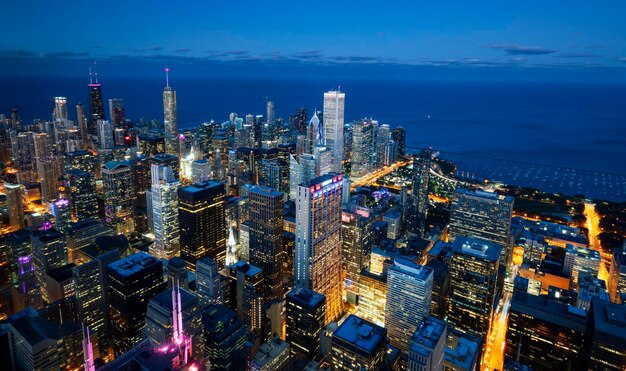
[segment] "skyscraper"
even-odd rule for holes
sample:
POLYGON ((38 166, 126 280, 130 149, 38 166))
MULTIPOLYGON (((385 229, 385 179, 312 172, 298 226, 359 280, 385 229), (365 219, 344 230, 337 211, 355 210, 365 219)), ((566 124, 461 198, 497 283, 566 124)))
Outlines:
POLYGON ((214 304, 223 304, 222 291, 221 289, 222 285, 218 265, 213 259, 207 258, 203 258, 196 261, 196 291, 201 307, 205 307, 214 304))
POLYGON ((66 171, 67 186, 66 191, 70 199, 70 202, 72 217, 77 220, 82 220, 98 217, 98 208, 96 188, 93 174, 79 169, 66 171))
POLYGON ((249 211, 249 246, 250 262, 264 270, 265 282, 264 294, 268 303, 274 299, 282 301, 283 295, 282 270, 282 264, 284 256, 282 236, 283 232, 283 211, 284 205, 282 192, 275 191, 269 188, 260 186, 255 186, 250 189, 248 205, 249 211))
POLYGON ((143 252, 140 252, 107 265, 109 310, 112 338, 115 351, 119 355, 143 339, 142 333, 145 323, 145 316, 149 299, 166 289, 166 283, 163 279, 163 267, 161 261, 143 252))
POLYGON ((589 325, 588 329, 590 336, 590 351, 588 369, 593 370, 612 370, 616 371, 626 369, 626 306, 604 301, 596 297, 592 299, 592 305, 589 314, 589 325))
POLYGON ((198 259, 208 257, 216 261, 221 269, 224 265, 226 252, 226 231, 224 205, 225 188, 222 183, 214 181, 201 182, 187 187, 179 188, 178 192, 179 206, 179 216, 181 256, 186 262, 188 269, 195 272, 195 264, 198 259))
POLYGON ((50 202, 58 198, 59 189, 58 185, 59 177, 59 167, 55 157, 49 156, 48 156, 37 159, 37 168, 41 186, 41 190, 42 200, 46 202, 50 202))
POLYGON ((83 104, 79 102, 76 107, 77 115, 77 123, 80 137, 83 142, 84 148, 90 141, 90 135, 88 129, 87 123, 87 119, 84 108, 83 104))
POLYGON ((296 286, 309 288, 325 296, 326 302, 325 324, 338 319, 343 312, 342 303, 342 258, 341 233, 342 189, 343 183, 341 174, 330 173, 313 179, 308 183, 299 184, 296 202, 296 242, 294 264, 294 277, 296 286))
POLYGON ((447 332, 447 325, 445 321, 434 317, 429 316, 423 320, 411 338, 409 353, 409 361, 408 370, 413 371, 436 371, 444 369, 444 356, 446 348, 447 332))
POLYGON ((111 98, 113 99, 109 99, 109 118, 112 125, 114 129, 121 128, 126 128, 126 122, 124 103, 124 99, 115 98, 111 98))
POLYGON ((33 255, 33 260, 35 268, 35 272, 39 285, 42 290, 43 298, 46 303, 50 303, 46 288, 47 282, 46 273, 50 270, 60 267, 68 263, 68 251, 65 236, 56 229, 52 228, 45 230, 40 230, 36 231, 31 234, 31 240, 33 255))
POLYGON ((215 304, 205 308, 202 315, 202 319, 204 331, 204 357, 210 364, 212 369, 225 370, 240 370, 246 368, 245 362, 244 346, 248 336, 248 331, 245 325, 237 318, 237 314, 223 305, 219 304, 215 304))
POLYGON ((321 331, 324 326, 325 314, 325 296, 306 288, 293 288, 286 296, 286 340, 291 346, 291 354, 302 353, 312 358, 316 356, 319 352, 321 331))
POLYGON ((407 229, 411 232, 423 237, 426 231, 426 219, 428 211, 428 201, 430 174, 430 168, 432 156, 431 148, 427 148, 414 157, 413 162, 413 186, 412 191, 413 203, 410 207, 407 229))
POLYGON ((134 232, 134 213, 133 206, 134 196, 130 164, 126 161, 110 161, 102 166, 102 176, 104 183, 104 206, 105 222, 115 229, 117 233, 122 233, 126 234, 134 232))
POLYGON ((104 149, 110 149, 115 146, 114 135, 113 131, 114 127, 109 120, 97 120, 97 128, 98 140, 99 148, 104 149))
POLYGON ((422 266, 407 258, 399 257, 394 260, 394 264, 388 268, 387 279, 387 290, 385 314, 385 327, 388 333, 389 343, 408 355, 411 338, 422 320, 429 315, 430 309, 433 280, 433 270, 428 267, 422 266))
POLYGON ((324 144, 332 149, 333 153, 333 171, 337 173, 342 173, 343 149, 344 140, 343 136, 344 128, 344 118, 345 94, 338 90, 324 93, 324 97, 323 112, 324 144))
POLYGON ((608 288, 612 301, 618 303, 623 302, 622 297, 626 298, 626 249, 614 249, 613 254, 612 261, 609 272, 609 277, 608 288))
POLYGON ((170 259, 180 254, 180 241, 179 226, 178 203, 178 190, 180 186, 180 182, 176 180, 170 167, 151 164, 151 177, 152 181, 151 192, 151 207, 153 227, 155 239, 154 243, 150 248, 150 254, 159 258, 170 259))
POLYGON ((90 68, 90 81, 88 85, 89 103, 89 113, 88 128, 89 134, 93 137, 97 137, 97 124, 98 120, 104 120, 105 118, 104 106, 101 88, 101 85, 98 81, 97 71, 95 74, 95 81, 94 83, 93 74, 90 68))
POLYGON ((169 68, 165 68, 166 76, 166 86, 163 92, 164 120, 164 129, 166 145, 166 152, 170 154, 179 155, 178 121, 177 118, 177 113, 176 92, 169 84, 169 68))
POLYGON ((406 130, 402 127, 397 127, 392 131, 391 135, 392 139, 397 143, 398 147, 398 155, 401 157, 405 155, 406 130))
POLYGON ((355 304, 358 302, 360 275, 363 269, 369 268, 370 256, 372 242, 372 236, 371 229, 375 219, 366 214, 344 211, 342 213, 342 262, 343 272, 345 275, 344 286, 347 302, 355 304))
POLYGON ((353 137, 352 146, 352 157, 351 161, 352 165, 350 177, 354 178, 359 178, 369 173, 372 168, 370 166, 371 162, 370 160, 372 153, 372 125, 370 120, 364 120, 355 121, 352 125, 352 133, 353 137))
POLYGON ((450 324, 460 330, 469 332, 484 338, 488 331, 498 291, 499 258, 502 250, 501 246, 489 241, 477 238, 464 236, 456 238, 452 246, 452 255, 450 259, 450 280, 451 284, 447 315, 450 324))
POLYGON ((334 370, 343 370, 347 371, 354 370, 379 370, 383 363, 386 352, 386 329, 353 315, 349 315, 346 319, 332 335, 331 354, 331 360, 334 370))
POLYGON ((25 225, 24 218, 23 195, 24 186, 20 184, 15 184, 5 183, 4 188, 7 199, 7 206, 9 217, 9 223, 11 228, 15 230, 22 229, 25 225))
POLYGON ((53 120, 56 121, 67 121, 68 119, 67 101, 65 97, 56 97, 54 98, 55 102, 55 107, 53 113, 53 120))

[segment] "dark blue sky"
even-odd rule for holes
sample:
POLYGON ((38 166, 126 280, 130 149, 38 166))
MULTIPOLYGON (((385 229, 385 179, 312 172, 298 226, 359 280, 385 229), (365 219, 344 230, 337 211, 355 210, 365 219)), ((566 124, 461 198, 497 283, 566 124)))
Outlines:
POLYGON ((168 66, 182 74, 251 75, 309 74, 345 71, 354 75, 391 76, 452 76, 458 78, 521 76, 590 80, 598 79, 626 81, 626 1, 440 1, 241 1, 127 1, 112 0, 104 2, 84 1, 3 1, 0 5, 3 29, 0 35, 0 75, 83 73, 91 61, 98 61, 100 71, 135 74, 146 72, 146 66, 168 66))

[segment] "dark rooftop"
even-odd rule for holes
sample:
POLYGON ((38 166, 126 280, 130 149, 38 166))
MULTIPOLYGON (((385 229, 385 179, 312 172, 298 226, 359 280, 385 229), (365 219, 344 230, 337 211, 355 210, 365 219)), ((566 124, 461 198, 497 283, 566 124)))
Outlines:
POLYGON ((77 265, 73 263, 70 263, 51 270, 47 272, 47 275, 54 279, 55 281, 60 282, 66 281, 70 279, 72 279, 72 269, 77 265))
POLYGON ((370 353, 374 351, 379 347, 381 343, 385 344, 386 338, 386 330, 382 327, 353 315, 349 315, 348 317, 333 334, 333 343, 337 340, 343 341, 355 347, 370 353))
POLYGON ((471 256, 481 259, 493 262, 497 261, 499 258, 502 250, 502 246, 486 240, 474 237, 464 236, 459 236, 454 241, 452 245, 452 250, 453 252, 471 256))
POLYGON ((319 293, 307 288, 299 288, 299 287, 291 290, 287 295, 287 299, 292 301, 297 302, 308 307, 317 307, 318 305, 322 305, 325 301, 325 296, 319 293))
POLYGON ((127 277, 140 271, 149 266, 156 264, 162 264, 159 260, 152 256, 144 252, 139 252, 125 258, 112 263, 107 266, 110 269, 114 271, 123 277, 127 277))
POLYGON ((515 291, 513 297, 511 305, 511 310, 520 313, 554 324, 583 333, 586 329, 587 323, 587 315, 586 311, 577 307, 552 300, 546 296, 537 296, 521 291, 515 291))

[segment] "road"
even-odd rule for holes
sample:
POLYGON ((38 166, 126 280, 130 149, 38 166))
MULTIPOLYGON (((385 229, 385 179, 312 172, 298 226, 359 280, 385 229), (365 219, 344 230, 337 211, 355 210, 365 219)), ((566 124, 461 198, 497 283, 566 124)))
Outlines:
POLYGON ((605 253, 603 250, 598 235, 602 232, 599 225, 600 221, 600 218, 595 208, 595 204, 587 202, 584 205, 584 214, 586 218, 586 226, 588 230, 588 235, 589 247, 600 252, 602 259, 598 274, 598 278, 604 280, 608 283, 609 272, 607 268, 610 264, 612 259, 611 254, 605 253))
POLYGON ((385 167, 374 172, 357 179, 352 179, 351 190, 353 190, 357 187, 368 185, 374 183, 379 179, 391 173, 399 168, 412 163, 412 159, 411 161, 400 161, 393 164, 385 167))

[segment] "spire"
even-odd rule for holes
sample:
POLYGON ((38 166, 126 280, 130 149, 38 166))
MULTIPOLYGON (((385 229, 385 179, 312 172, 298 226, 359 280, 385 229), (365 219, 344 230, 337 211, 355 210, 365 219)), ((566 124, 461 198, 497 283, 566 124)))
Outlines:
POLYGON ((234 232, 232 224, 230 225, 229 232, 228 242, 227 246, 226 259, 225 266, 230 266, 236 263, 237 262, 237 258, 236 254, 237 250, 237 243, 235 239, 234 232))
POLYGON ((166 78, 166 87, 169 87, 169 69, 170 71, 169 67, 167 67, 165 68, 166 78))
POLYGON ((90 336, 89 328, 82 325, 83 345, 84 367, 84 371, 95 371, 95 368, 93 354, 93 347, 90 336))
POLYGON ((97 63, 95 60, 93 63, 94 74, 95 76, 95 83, 98 84, 98 78, 97 67, 97 63))
POLYGON ((89 83, 92 84, 93 82, 93 74, 91 66, 89 69, 89 83))

